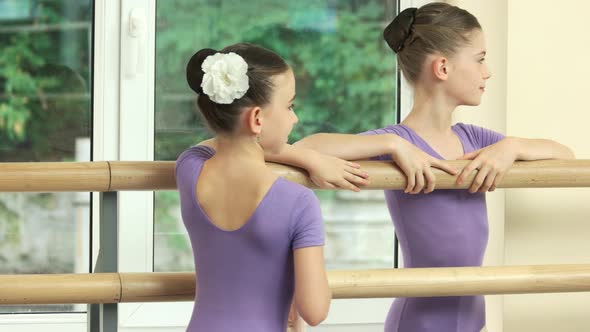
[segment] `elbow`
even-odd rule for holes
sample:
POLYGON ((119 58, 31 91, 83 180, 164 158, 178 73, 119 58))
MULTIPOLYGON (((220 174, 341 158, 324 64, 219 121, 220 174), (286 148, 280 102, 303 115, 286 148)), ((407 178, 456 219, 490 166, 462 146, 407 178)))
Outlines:
POLYGON ((554 143, 558 146, 555 150, 558 152, 554 155, 553 159, 569 160, 573 160, 576 159, 575 155, 572 149, 565 145, 557 142, 554 143))
POLYGON ((316 326, 323 322, 327 317, 328 313, 328 308, 325 308, 327 309, 322 311, 318 310, 317 310, 312 313, 305 314, 301 313, 301 316, 306 323, 310 326, 316 326))
POLYGON ((571 160, 576 159, 575 153, 574 153, 572 149, 566 146, 565 148, 566 150, 566 159, 570 159, 571 160))
POLYGON ((315 301, 306 303, 302 306, 300 306, 299 311, 300 315, 307 324, 311 326, 316 326, 323 322, 327 318, 329 311, 331 300, 331 293, 323 299, 319 299, 315 298, 315 301))
POLYGON ((308 325, 314 327, 319 325, 325 318, 325 317, 321 318, 314 318, 304 319, 307 324, 308 325))

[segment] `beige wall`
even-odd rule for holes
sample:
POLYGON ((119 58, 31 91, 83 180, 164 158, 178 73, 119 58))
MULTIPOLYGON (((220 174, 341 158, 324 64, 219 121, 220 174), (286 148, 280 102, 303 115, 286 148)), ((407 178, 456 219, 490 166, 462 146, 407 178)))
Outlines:
MULTIPOLYGON (((587 97, 590 93, 590 24, 586 14, 590 11, 590 1, 511 0, 484 1, 480 0, 455 0, 450 2, 469 10, 480 19, 488 40, 488 62, 494 75, 490 81, 482 106, 475 108, 464 108, 457 113, 457 120, 483 125, 514 136, 552 138, 573 148, 578 158, 590 160, 590 108, 587 97)), ((486 257, 486 265, 506 264, 511 265, 568 263, 587 263, 590 259, 590 188, 577 189, 511 189, 498 194, 489 195, 490 241, 486 257)), ((501 297, 488 297, 488 327, 490 332, 545 332, 590 331, 590 316, 587 309, 590 302, 590 294, 564 294, 512 295, 501 297)))
MULTIPOLYGON (((590 159, 590 107, 588 101, 590 93, 590 22, 587 15, 590 10, 590 2, 581 0, 563 0, 558 2, 546 0, 513 0, 508 2, 508 42, 507 99, 507 133, 515 136, 552 138, 570 146, 576 153, 578 158, 590 159)), ((505 252, 505 263, 509 265, 560 263, 587 263, 590 259, 590 188, 578 189, 520 189, 506 191, 505 252)), ((532 331, 539 332, 590 331, 589 294, 570 294, 516 295, 506 296, 504 302, 504 332, 532 331)))

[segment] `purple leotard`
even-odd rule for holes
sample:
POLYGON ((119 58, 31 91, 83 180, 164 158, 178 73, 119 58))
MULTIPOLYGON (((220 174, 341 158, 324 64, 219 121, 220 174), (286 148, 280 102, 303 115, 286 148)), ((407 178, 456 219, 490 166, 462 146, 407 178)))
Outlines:
MULTIPOLYGON (((400 190, 386 190, 385 195, 388 206, 400 243, 405 267, 436 267, 481 266, 488 238, 488 226, 485 193, 470 194, 467 190, 436 190, 429 194, 409 195, 400 190)), ((385 332, 479 332, 485 324, 485 305, 483 296, 462 296, 457 297, 405 298, 396 299, 390 309, 385 325, 385 332)), ((480 127, 458 123, 451 128, 463 144, 464 153, 468 153, 495 143, 504 138, 501 134, 480 127)), ((444 159, 438 153, 411 129, 403 125, 393 125, 380 129, 369 131, 362 134, 395 134, 409 141, 428 154, 439 159, 444 159)), ((391 160, 389 154, 373 158, 379 160, 391 160)))
POLYGON ((319 203, 312 190, 278 177, 252 215, 242 227, 233 231, 225 231, 216 226, 202 210, 195 192, 196 186, 204 162, 215 154, 215 150, 204 146, 196 146, 185 151, 176 162, 176 181, 180 196, 182 217, 191 241, 197 275, 197 294, 191 319, 186 331, 221 332, 281 332, 286 331, 288 314, 294 290, 294 275, 293 250, 305 247, 324 245, 324 231, 319 203))

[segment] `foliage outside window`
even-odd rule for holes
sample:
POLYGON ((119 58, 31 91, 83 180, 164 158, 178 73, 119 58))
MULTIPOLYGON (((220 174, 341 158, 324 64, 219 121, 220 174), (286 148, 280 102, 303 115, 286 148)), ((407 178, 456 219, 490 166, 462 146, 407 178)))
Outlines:
MULTIPOLYGON (((393 13, 393 1, 373 0, 320 1, 310 0, 292 1, 260 0, 245 2, 199 0, 168 0, 157 2, 156 35, 156 92, 155 155, 157 160, 174 160, 185 149, 211 136, 198 113, 195 94, 188 88, 185 78, 185 65, 193 53, 202 48, 220 49, 228 45, 239 42, 254 43, 273 50, 286 59, 295 72, 297 85, 296 112, 300 120, 290 137, 292 142, 318 132, 356 133, 391 123, 395 120, 395 58, 381 37, 382 29, 390 19, 385 13, 393 13)), ((155 271, 192 269, 192 252, 179 215, 177 192, 157 192, 155 196, 155 271)), ((318 192, 323 203, 337 200, 338 192, 318 192)))

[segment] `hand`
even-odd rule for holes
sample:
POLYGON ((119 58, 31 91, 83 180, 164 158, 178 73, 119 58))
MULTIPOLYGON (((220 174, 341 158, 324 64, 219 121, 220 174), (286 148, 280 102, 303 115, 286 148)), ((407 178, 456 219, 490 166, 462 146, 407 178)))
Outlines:
POLYGON ((465 178, 475 170, 478 170, 477 174, 472 183, 469 189, 469 193, 494 191, 505 175, 506 171, 511 167, 516 159, 516 152, 511 147, 507 140, 502 141, 479 150, 468 153, 461 157, 460 160, 473 160, 465 166, 457 179, 457 184, 462 184, 465 178))
POLYGON ((404 193, 417 194, 424 189, 424 193, 430 193, 435 189, 436 179, 432 171, 432 167, 440 169, 452 175, 457 174, 457 171, 445 161, 432 157, 404 139, 400 139, 394 151, 391 156, 394 161, 407 177, 407 184, 404 193))
POLYGON ((326 155, 320 154, 314 160, 312 164, 308 169, 312 182, 322 189, 345 189, 357 192, 360 191, 359 186, 363 186, 368 184, 368 174, 360 169, 360 165, 356 163, 347 161, 342 159, 326 155))
POLYGON ((303 327, 301 319, 299 314, 295 308, 294 303, 292 303, 290 309, 288 317, 287 332, 299 332, 303 331, 303 327))

